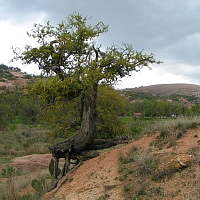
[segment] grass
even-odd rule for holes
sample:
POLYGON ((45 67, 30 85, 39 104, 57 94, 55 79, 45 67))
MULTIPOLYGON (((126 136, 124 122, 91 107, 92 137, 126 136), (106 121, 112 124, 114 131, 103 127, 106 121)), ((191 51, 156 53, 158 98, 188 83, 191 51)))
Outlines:
POLYGON ((157 141, 156 141, 151 145, 155 145, 153 146, 161 148, 164 146, 162 145, 168 144, 168 148, 169 147, 176 145, 176 141, 184 135, 188 129, 195 128, 200 124, 200 117, 196 117, 198 116, 194 117, 181 117, 173 120, 167 121, 162 121, 164 122, 154 124, 154 126, 152 126, 150 130, 153 131, 159 131, 160 133, 160 135, 157 141))
POLYGON ((150 118, 144 119, 136 118, 136 119, 132 117, 122 117, 121 119, 123 123, 125 123, 127 129, 126 133, 126 137, 127 135, 129 139, 135 139, 140 137, 146 134, 147 134, 151 133, 148 131, 152 129, 150 128, 158 123, 164 122, 163 121, 163 119, 154 119, 150 118))
POLYGON ((15 156, 11 155, 1 155, 0 158, 0 165, 3 164, 10 163, 11 162, 14 157, 15 159, 15 156))
POLYGON ((156 157, 151 151, 142 152, 141 150, 134 148, 125 156, 120 156, 119 161, 119 171, 120 175, 119 180, 122 181, 125 199, 129 200, 130 199, 152 199, 150 198, 157 199, 162 199, 166 194, 163 187, 162 188, 160 182, 165 182, 171 178, 177 172, 182 173, 178 169, 170 168, 160 168, 161 164, 160 158, 156 157))
POLYGON ((48 174, 49 174, 48 169, 37 172, 34 172, 30 174, 26 174, 26 176, 22 176, 24 177, 18 176, 14 173, 13 173, 8 176, 7 177, 6 181, 1 181, 0 184, 0 199, 5 200, 35 200, 39 199, 39 196, 35 195, 36 194, 22 196, 21 198, 20 193, 20 191, 30 184, 33 179, 37 179, 39 180, 46 179, 47 184, 50 180, 48 174))
POLYGON ((126 200, 127 199, 139 199, 143 198, 148 199, 156 195, 159 197, 162 193, 162 188, 160 187, 152 187, 151 184, 150 184, 153 178, 152 177, 157 173, 158 169, 159 159, 153 157, 151 153, 147 152, 144 154, 137 149, 138 148, 133 147, 130 152, 126 155, 124 156, 120 156, 119 161, 119 172, 121 176, 120 176, 119 180, 123 182, 123 188, 126 200))
POLYGON ((196 146, 196 147, 191 148, 187 153, 192 155, 193 157, 193 161, 192 166, 188 169, 189 173, 189 175, 187 174, 184 176, 188 179, 189 179, 186 183, 186 184, 188 188, 188 193, 187 191, 185 199, 190 199, 199 200, 200 198, 200 176, 199 172, 200 154, 200 146, 196 146), (188 178, 191 178, 192 176, 192 181, 188 178))
MULTIPOLYGON (((197 146, 189 150, 188 154, 193 155, 193 163, 188 168, 178 169, 168 166, 164 167, 162 164, 164 160, 161 155, 154 154, 150 149, 144 153, 140 149, 134 148, 125 156, 121 155, 119 159, 119 171, 120 175, 119 180, 122 181, 125 199, 158 199, 162 199, 170 195, 167 190, 165 192, 165 186, 161 187, 161 182, 165 182, 169 180, 173 177, 180 177, 184 175, 184 174, 189 175, 191 179, 185 178, 185 184, 188 184, 187 190, 188 194, 188 197, 183 199, 200 199, 200 183, 199 178, 198 171, 195 171, 195 165, 197 168, 200 162, 199 159, 200 147, 197 143, 197 146)), ((158 132, 161 134, 156 141, 151 145, 154 145, 154 148, 163 148, 163 146, 168 147, 175 145, 177 140, 186 134, 187 130, 196 128, 200 123, 200 117, 190 117, 192 118, 181 117, 181 118, 162 121, 150 121, 149 124, 147 133, 158 132)), ((181 188, 174 188, 174 191, 171 191, 171 196, 175 197, 181 190, 181 188)), ((136 123, 140 124, 140 127, 146 123, 147 124, 149 123, 141 120, 132 123, 131 120, 128 122, 133 124, 136 123)), ((198 138, 197 134, 193 137, 198 138)), ((145 131, 145 127, 141 130, 145 131)))
MULTIPOLYGON (((19 122, 16 118, 16 120, 12 122, 7 130, 0 130, 0 165, 3 164, 10 163, 13 158, 27 155, 34 154, 49 153, 48 146, 49 144, 46 138, 46 130, 38 126, 34 126, 19 124, 19 122)), ((36 200, 38 199, 36 195, 20 197, 19 194, 20 190, 24 188, 31 183, 32 179, 40 179, 46 176, 48 170, 43 171, 39 172, 35 172, 30 174, 22 170, 18 170, 14 168, 10 167, 5 167, 0 170, 0 199, 5 200, 36 200)))
POLYGON ((5 131, 0 131, 0 164, 7 163, 11 161, 14 157, 22 156, 32 154, 47 153, 49 152, 48 148, 49 142, 48 144, 45 134, 46 132, 47 131, 39 127, 34 127, 23 125, 18 125, 14 124, 16 127, 12 129, 5 131))
POLYGON ((136 139, 146 134, 151 134, 156 131, 160 131, 160 137, 158 141, 154 145, 158 146, 162 146, 167 143, 168 143, 169 146, 173 146, 176 144, 176 140, 182 137, 189 128, 193 128, 198 127, 196 126, 200 124, 200 117, 182 117, 175 119, 167 118, 169 119, 162 119, 144 118, 144 119, 129 117, 124 117, 120 119, 125 123, 127 128, 126 135, 130 139, 136 139))
MULTIPOLYGON (((119 159, 119 171, 121 175, 119 179, 123 182, 124 186, 123 189, 127 199, 139 199, 143 198, 149 199, 153 196, 157 196, 158 198, 163 195, 163 188, 158 186, 151 186, 152 181, 156 183, 162 180, 171 177, 176 171, 169 171, 159 170, 159 166, 160 162, 158 158, 154 157, 151 152, 142 153, 135 147, 125 156, 121 156, 119 159)), ((0 132, 0 164, 9 163, 14 157, 37 153, 48 153, 48 143, 45 136, 46 130, 40 128, 42 127, 21 125, 17 121, 10 124, 10 130, 0 132)), ((135 138, 140 137, 145 134, 149 134, 153 131, 160 131, 160 137, 155 145, 161 146, 165 144, 174 145, 176 140, 184 135, 188 128, 194 128, 200 124, 200 118, 196 117, 192 118, 183 118, 167 120, 155 119, 157 120, 147 119, 134 119, 130 117, 124 117, 122 120, 127 124, 127 134, 129 138, 135 138)), ((9 176, 7 179, 7 184, 0 182, 0 194, 4 192, 8 195, 10 190, 9 185, 16 195, 17 197, 19 190, 27 186, 34 178, 39 179, 46 176, 45 174, 41 175, 27 176, 20 179, 16 173, 13 180, 9 180, 9 176)), ((24 196, 19 200, 33 199, 37 199, 37 196, 24 196)), ((198 155, 199 149, 193 149, 192 152, 195 156, 198 155)), ((198 186, 195 191, 198 193, 198 186)), ((4 198, 6 200, 12 197, 4 198)), ((105 194, 102 198, 106 198, 105 194)))
POLYGON ((0 177, 5 178, 7 178, 11 176, 20 176, 20 174, 21 174, 19 170, 12 167, 12 166, 8 166, 2 169, 1 170, 0 177))

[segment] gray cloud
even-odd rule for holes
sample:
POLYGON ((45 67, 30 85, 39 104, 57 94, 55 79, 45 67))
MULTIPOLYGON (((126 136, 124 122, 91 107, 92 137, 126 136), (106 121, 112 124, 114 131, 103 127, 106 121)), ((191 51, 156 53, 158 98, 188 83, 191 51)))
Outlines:
MULTIPOLYGON (((50 20, 54 23, 64 20, 66 16, 74 11, 77 11, 88 16, 92 16, 91 22, 95 23, 99 21, 102 21, 110 26, 110 31, 102 37, 100 41, 106 45, 119 44, 123 42, 131 43, 135 48, 140 50, 144 49, 146 53, 153 52, 157 58, 165 61, 165 65, 161 66, 174 73, 173 68, 166 67, 168 61, 181 64, 185 63, 199 70, 200 61, 199 57, 200 47, 200 28, 199 24, 200 18, 200 1, 196 0, 129 0, 74 0, 33 0, 29 1, 25 0, 19 0, 15 1, 11 0, 0 0, 0 20, 10 20, 14 23, 19 24, 23 21, 29 20, 29 16, 33 16, 39 13, 46 13, 46 20, 50 20)), ((186 72, 185 75, 191 78, 197 78, 197 73, 187 74, 186 72)), ((179 74, 183 73, 185 69, 182 69, 180 64, 179 74)))

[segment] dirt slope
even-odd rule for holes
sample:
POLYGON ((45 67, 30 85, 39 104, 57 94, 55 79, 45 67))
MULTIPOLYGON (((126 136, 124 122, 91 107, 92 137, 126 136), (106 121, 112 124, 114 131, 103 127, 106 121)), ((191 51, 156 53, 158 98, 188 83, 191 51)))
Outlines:
POLYGON ((58 187, 53 192, 49 193, 44 196, 43 200, 56 199, 56 198, 60 199, 75 200, 94 200, 101 199, 105 198, 109 200, 123 200, 124 198, 122 192, 122 183, 119 179, 118 168, 118 159, 121 154, 124 154, 130 150, 134 146, 145 149, 148 148, 149 143, 155 139, 157 135, 152 136, 145 136, 140 139, 129 144, 123 147, 113 150, 110 152, 104 152, 100 154, 100 156, 93 159, 87 161, 76 170, 68 176, 63 178, 60 183, 58 187))
MULTIPOLYGON (((134 141, 123 147, 115 149, 109 152, 104 152, 98 157, 87 161, 76 170, 61 180, 57 188, 44 196, 43 200, 57 199, 76 200, 99 200, 103 199, 114 200, 126 200, 123 193, 124 183, 118 179, 120 177, 118 169, 119 163, 118 159, 120 155, 125 154, 133 147, 136 147, 145 152, 150 148, 149 144, 157 138, 158 134, 154 134, 153 136, 144 136, 138 140, 134 141)), ((188 199, 193 200, 200 198, 200 158, 194 160, 194 155, 189 155, 193 160, 191 166, 175 173, 172 177, 166 179, 159 182, 152 182, 152 186, 158 187, 162 188, 163 192, 162 196, 153 196, 147 199, 163 200, 167 200, 171 199, 176 200, 181 200, 188 199), (199 195, 198 192, 198 186, 199 188, 199 195)), ((198 147, 200 132, 200 128, 188 131, 184 137, 177 141, 177 145, 169 148, 163 148, 162 150, 151 148, 153 155, 160 159, 161 163, 161 167, 167 167, 172 161, 181 162, 179 159, 181 156, 190 154, 189 151, 193 151, 195 147, 198 147)), ((146 199, 145 197, 140 199, 146 199)))

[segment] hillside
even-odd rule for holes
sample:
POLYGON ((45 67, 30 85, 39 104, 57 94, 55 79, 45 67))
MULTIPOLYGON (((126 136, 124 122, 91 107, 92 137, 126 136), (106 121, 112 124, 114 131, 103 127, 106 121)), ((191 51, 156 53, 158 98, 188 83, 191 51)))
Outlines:
POLYGON ((190 96, 194 96, 199 97, 200 95, 200 85, 188 84, 157 84, 159 85, 144 86, 146 87, 130 88, 125 90, 127 90, 135 92, 143 93, 147 93, 156 96, 170 96, 174 94, 190 96))
MULTIPOLYGON (((200 199, 199 163, 200 143, 199 139, 200 135, 199 119, 195 119, 199 121, 182 121, 161 123, 159 127, 160 131, 155 131, 150 134, 128 142, 128 144, 102 150, 99 156, 81 163, 81 165, 73 170, 69 174, 59 181, 57 188, 43 196, 43 200, 65 199, 70 200, 101 200, 105 199, 112 200, 118 200, 139 199, 144 200, 148 199, 155 200, 179 200, 188 199, 193 200, 200 199), (166 127, 170 127, 167 137, 161 138, 166 127), (181 131, 181 137, 175 137, 174 130, 181 131), (185 130, 182 129, 185 124, 185 130)), ((10 165, 22 170, 27 169, 32 176, 39 178, 39 171, 44 170, 50 161, 52 155, 31 155, 14 159, 12 163, 4 164, 3 167, 10 165), (33 171, 37 171, 37 174, 33 174, 33 171)), ((33 188, 29 184, 21 190, 21 195, 26 195, 36 193, 33 188)), ((15 180, 18 181, 25 177, 22 172, 15 180)), ((22 199, 35 199, 30 196, 27 196, 22 199)), ((2 178, 2 182, 7 180, 2 178)), ((27 173, 25 178, 29 177, 27 173)))
POLYGON ((99 157, 87 161, 76 170, 61 180, 58 187, 50 193, 47 193, 42 200, 57 199, 80 200, 101 200, 105 199, 112 200, 118 200, 139 199, 143 200, 150 199, 154 200, 158 199, 163 200, 167 200, 171 199, 176 200, 180 200, 187 199, 187 195, 192 200, 199 199, 199 178, 198 169, 199 171, 198 161, 195 160, 199 154, 198 138, 194 138, 194 135, 199 135, 199 129, 188 131, 184 137, 177 141, 176 145, 169 148, 164 148, 161 150, 151 146, 152 142, 156 140, 158 136, 158 134, 151 136, 145 136, 135 141, 130 142, 128 145, 108 152, 101 153, 99 157), (137 150, 139 155, 133 153, 137 150))
POLYGON ((27 74, 22 72, 21 71, 19 68, 15 67, 9 67, 5 65, 1 64, 0 67, 0 94, 3 93, 10 91, 13 91, 17 83, 18 84, 21 86, 22 86, 27 83, 31 78, 32 80, 32 75, 27 74))

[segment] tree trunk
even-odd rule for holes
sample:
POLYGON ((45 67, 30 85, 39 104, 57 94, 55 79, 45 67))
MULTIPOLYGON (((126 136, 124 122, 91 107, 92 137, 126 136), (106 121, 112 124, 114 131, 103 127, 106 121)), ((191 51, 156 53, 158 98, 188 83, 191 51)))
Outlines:
POLYGON ((81 124, 80 128, 79 133, 74 139, 74 144, 72 147, 72 151, 75 152, 79 152, 83 150, 89 145, 92 143, 96 136, 96 127, 95 123, 96 119, 96 108, 97 88, 97 84, 95 84, 85 92, 82 97, 81 102, 81 124))
MULTIPOLYGON (((52 151, 53 157, 54 157, 59 160, 59 158, 65 158, 65 164, 62 175, 63 176, 65 175, 69 168, 70 160, 75 155, 73 154, 78 154, 87 149, 87 147, 91 145, 94 140, 96 136, 96 127, 95 123, 96 119, 96 108, 97 88, 98 84, 94 84, 92 87, 88 88, 88 90, 82 95, 81 104, 81 124, 79 133, 74 137, 65 141, 59 143, 48 148, 52 151)), ((57 171, 57 164, 56 162, 55 169, 55 174, 57 171)))

